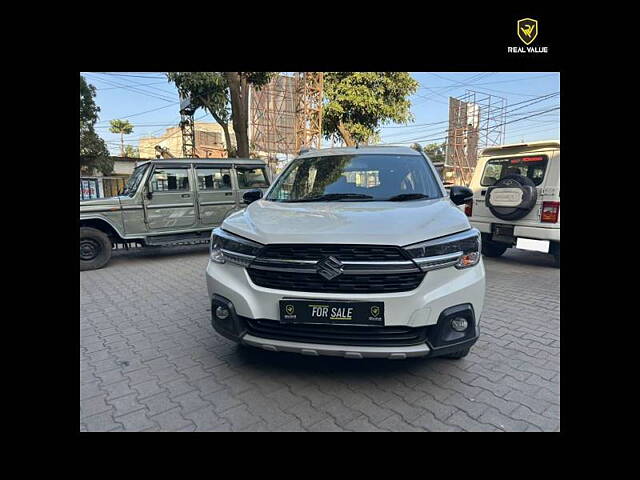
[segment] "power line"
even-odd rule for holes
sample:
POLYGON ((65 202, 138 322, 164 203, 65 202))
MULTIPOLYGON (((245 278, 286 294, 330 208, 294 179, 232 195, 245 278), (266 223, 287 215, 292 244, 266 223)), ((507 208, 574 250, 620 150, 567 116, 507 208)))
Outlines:
MULTIPOLYGON (((123 116, 119 116, 118 119, 123 119, 141 115, 166 108, 180 104, 178 103, 180 102, 175 102, 172 104, 164 105, 160 107, 145 111, 128 115, 123 116)), ((97 123, 101 123, 110 122, 111 120, 115 120, 116 119, 112 119, 110 120, 105 120, 97 122, 97 123)))
POLYGON ((118 86, 125 89, 147 96, 154 98, 160 99, 169 102, 173 102, 176 100, 165 97, 157 94, 153 92, 149 92, 144 90, 140 88, 136 88, 129 85, 119 83, 97 78, 89 77, 95 81, 99 81, 114 86, 118 86))
MULTIPOLYGON (((164 82, 155 82, 151 83, 147 83, 141 84, 135 83, 132 85, 145 86, 155 85, 162 84, 167 84, 164 82)), ((125 87, 121 87, 117 86, 118 87, 108 87, 98 88, 95 90, 100 91, 118 89, 124 88, 125 87)))
MULTIPOLYGON (((474 86, 490 85, 503 83, 518 82, 541 78, 555 76, 559 75, 555 73, 554 74, 550 74, 531 77, 524 77, 516 79, 505 80, 489 82, 479 83, 474 83, 474 86)), ((425 88, 431 88, 435 89, 440 88, 446 88, 453 87, 450 85, 446 85, 444 86, 422 87, 425 88)), ((453 85, 454 88, 457 85, 453 85)), ((443 78, 445 77, 440 77, 443 78)))
MULTIPOLYGON (((535 113, 535 111, 525 112, 518 114, 512 113, 521 109, 552 98, 557 96, 560 92, 553 92, 551 93, 542 95, 538 98, 526 100, 512 104, 505 110, 505 119, 514 116, 518 116, 522 114, 535 113), (521 107, 511 108, 521 104, 521 107)), ((426 129, 420 129, 420 132, 417 131, 393 133, 385 136, 387 138, 400 136, 409 134, 410 135, 418 133, 426 134, 431 131, 437 130, 437 128, 428 128, 426 129)), ((436 125, 449 122, 447 121, 434 122, 430 125, 436 125)), ((445 129, 437 133, 445 133, 449 129, 445 129)))
POLYGON ((90 73, 108 75, 127 77, 146 78, 146 79, 153 78, 166 78, 162 76, 154 76, 150 74, 160 73, 162 72, 150 72, 149 71, 150 75, 134 75, 116 72, 87 72, 90 73))
MULTIPOLYGON (((542 112, 530 115, 528 117, 524 117, 509 121, 510 122, 503 122, 502 124, 496 125, 496 129, 498 127, 505 126, 517 122, 546 113, 560 109, 560 107, 556 107, 551 109, 542 111, 542 112)), ((424 139, 424 137, 414 138, 416 139, 410 139, 398 142, 384 142, 387 143, 401 143, 420 142, 435 141, 448 139, 448 135, 443 137, 433 138, 424 139)))

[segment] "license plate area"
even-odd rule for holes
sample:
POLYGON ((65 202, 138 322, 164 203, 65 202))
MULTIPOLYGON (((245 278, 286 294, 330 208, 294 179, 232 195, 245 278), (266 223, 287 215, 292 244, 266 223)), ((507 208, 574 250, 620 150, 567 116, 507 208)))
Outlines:
POLYGON ((492 240, 497 242, 510 243, 514 243, 514 225, 500 224, 495 224, 495 223, 491 225, 492 236, 492 240))
POLYGON ((280 321, 284 323, 303 323, 341 325, 363 325, 384 326, 384 302, 336 301, 328 301, 313 299, 305 300, 295 299, 284 299, 279 301, 280 311, 280 321))

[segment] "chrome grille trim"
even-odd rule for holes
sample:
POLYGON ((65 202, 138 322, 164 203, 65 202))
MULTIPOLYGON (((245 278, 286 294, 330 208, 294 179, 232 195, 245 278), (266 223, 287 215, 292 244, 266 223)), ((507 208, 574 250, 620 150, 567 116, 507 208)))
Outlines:
MULTIPOLYGON (((396 273, 415 273, 420 271, 413 261, 372 261, 368 262, 364 261, 343 261, 344 268, 342 274, 347 275, 389 274, 396 273)), ((309 260, 290 260, 261 258, 257 258, 251 263, 250 267, 256 269, 285 272, 302 273, 316 273, 316 266, 319 261, 309 260)))
POLYGON ((444 268, 455 265, 463 254, 463 251, 455 252, 454 253, 436 256, 419 258, 413 259, 418 265, 423 272, 444 268))

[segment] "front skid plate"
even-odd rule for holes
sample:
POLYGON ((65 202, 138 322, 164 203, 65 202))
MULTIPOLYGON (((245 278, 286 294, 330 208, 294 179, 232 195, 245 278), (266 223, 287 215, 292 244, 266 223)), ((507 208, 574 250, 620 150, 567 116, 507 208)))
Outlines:
POLYGON ((333 345, 293 342, 262 338, 247 334, 242 339, 242 343, 248 345, 264 349, 270 351, 281 351, 290 352, 313 356, 325 355, 359 359, 364 358, 372 358, 405 359, 411 357, 419 357, 428 355, 430 351, 429 347, 425 344, 402 347, 378 347, 333 345))

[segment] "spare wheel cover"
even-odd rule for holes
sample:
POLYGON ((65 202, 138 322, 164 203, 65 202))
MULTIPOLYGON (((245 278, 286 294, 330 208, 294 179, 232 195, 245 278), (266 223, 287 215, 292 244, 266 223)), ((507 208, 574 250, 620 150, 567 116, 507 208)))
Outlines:
POLYGON ((486 198, 486 204, 493 215, 500 219, 507 220, 514 220, 522 218, 528 214, 536 204, 537 196, 537 192, 535 184, 530 178, 520 175, 507 175, 487 189, 486 198))

